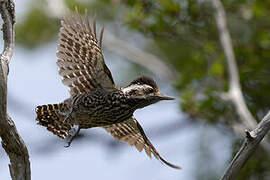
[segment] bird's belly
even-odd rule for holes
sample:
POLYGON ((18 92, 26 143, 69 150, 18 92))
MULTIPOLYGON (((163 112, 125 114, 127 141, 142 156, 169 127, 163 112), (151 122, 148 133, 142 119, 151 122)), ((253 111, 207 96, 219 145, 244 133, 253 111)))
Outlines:
POLYGON ((109 110, 107 111, 103 109, 102 111, 96 111, 98 110, 92 111, 90 111, 89 109, 86 111, 80 111, 74 112, 74 114, 72 116, 75 121, 75 124, 80 125, 81 128, 88 128, 95 127, 104 126, 121 122, 131 117, 133 113, 134 112, 124 111, 115 111, 109 110))

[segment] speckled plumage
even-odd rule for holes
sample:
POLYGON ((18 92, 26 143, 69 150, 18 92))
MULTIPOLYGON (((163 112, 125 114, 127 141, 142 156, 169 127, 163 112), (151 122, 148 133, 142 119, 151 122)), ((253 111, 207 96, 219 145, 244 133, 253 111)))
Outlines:
POLYGON ((93 22, 93 28, 91 28, 86 10, 85 15, 85 19, 83 21, 76 8, 77 13, 75 18, 71 15, 65 17, 61 24, 59 36, 57 58, 58 56, 57 64, 59 68, 59 73, 62 78, 63 84, 69 87, 71 97, 59 104, 49 104, 36 107, 36 111, 38 124, 44 126, 50 131, 62 138, 66 137, 73 126, 77 125, 81 128, 102 127, 114 137, 119 140, 126 142, 130 145, 134 145, 140 151, 144 150, 150 158, 152 153, 158 159, 169 166, 175 168, 179 167, 169 163, 162 158, 146 136, 142 128, 133 115, 135 110, 144 107, 162 100, 171 100, 172 98, 161 95, 156 84, 151 78, 144 76, 137 78, 131 82, 128 86, 120 88, 116 87, 110 71, 104 61, 101 49, 101 45, 103 33, 102 29, 99 42, 97 39, 95 19, 93 22))

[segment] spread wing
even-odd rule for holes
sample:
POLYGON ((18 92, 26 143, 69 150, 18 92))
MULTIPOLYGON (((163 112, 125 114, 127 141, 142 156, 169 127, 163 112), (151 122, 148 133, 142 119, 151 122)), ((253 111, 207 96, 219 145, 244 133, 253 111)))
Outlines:
POLYGON ((104 126, 103 127, 106 131, 110 133, 113 137, 121 141, 127 142, 130 146, 135 145, 138 151, 140 152, 144 149, 147 155, 151 158, 152 153, 156 158, 160 160, 167 165, 173 168, 179 169, 181 168, 168 162, 161 157, 147 137, 144 132, 142 128, 135 118, 133 117, 132 117, 127 120, 121 123, 117 123, 112 125, 104 126))
POLYGON ((70 92, 72 95, 90 91, 95 88, 110 88, 114 87, 114 82, 110 71, 106 65, 104 61, 101 49, 101 45, 103 33, 103 29, 101 30, 99 43, 96 34, 96 28, 95 17, 93 23, 93 28, 90 27, 87 12, 85 9, 85 20, 82 19, 78 12, 76 7, 76 18, 71 15, 66 16, 61 22, 61 26, 59 34, 58 45, 58 50, 57 55, 58 59, 57 64, 59 68, 59 73, 62 77, 63 84, 69 87, 70 92))

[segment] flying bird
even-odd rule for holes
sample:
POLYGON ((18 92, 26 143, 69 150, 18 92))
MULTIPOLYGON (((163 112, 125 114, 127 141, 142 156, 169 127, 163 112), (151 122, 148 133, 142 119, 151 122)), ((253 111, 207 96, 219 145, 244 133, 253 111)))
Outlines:
POLYGON ((152 153, 158 159, 167 165, 173 168, 179 169, 181 168, 170 163, 163 159, 149 140, 141 126, 135 118, 133 114, 135 110, 139 109, 162 100, 173 100, 174 98, 162 95, 159 90, 157 85, 152 78, 145 76, 138 77, 125 87, 117 87, 114 82, 112 75, 105 63, 103 56, 101 47, 104 28, 102 28, 98 41, 97 35, 95 17, 91 28, 89 21, 87 9, 85 12, 85 20, 81 17, 76 7, 76 11, 75 18, 72 14, 66 15, 61 22, 61 26, 58 40, 57 63, 63 84, 69 87, 70 97, 61 103, 57 104, 50 104, 38 106, 35 108, 37 124, 47 127, 45 128, 61 138, 65 138, 71 136, 67 146, 69 146, 75 136, 79 133, 80 129, 86 129, 94 127, 99 127, 103 128, 115 138, 137 148, 140 152, 144 149, 147 155, 151 158, 152 153), (74 126, 78 126, 78 130, 75 134, 71 135, 70 131, 74 126))

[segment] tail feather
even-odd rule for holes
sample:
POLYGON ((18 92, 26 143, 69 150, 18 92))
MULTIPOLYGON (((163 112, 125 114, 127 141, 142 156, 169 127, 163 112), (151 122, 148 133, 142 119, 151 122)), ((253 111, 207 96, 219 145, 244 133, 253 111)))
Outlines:
POLYGON ((38 124, 45 127, 54 134, 60 137, 60 138, 64 138, 68 135, 68 131, 72 128, 73 124, 67 123, 63 123, 65 116, 60 113, 60 112, 64 105, 65 104, 62 103, 58 104, 51 104, 38 106, 35 108, 37 124, 38 124))

